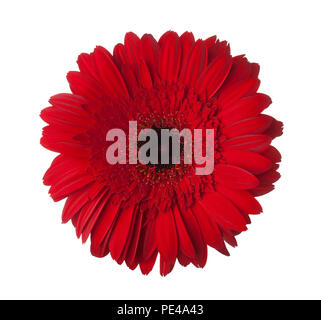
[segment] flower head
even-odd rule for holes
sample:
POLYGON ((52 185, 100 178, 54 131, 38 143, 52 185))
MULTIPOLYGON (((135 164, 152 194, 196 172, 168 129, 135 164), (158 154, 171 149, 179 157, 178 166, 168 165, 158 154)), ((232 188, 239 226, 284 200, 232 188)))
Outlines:
POLYGON ((169 30, 157 41, 149 33, 140 38, 133 33, 126 33, 124 44, 117 44, 112 54, 99 45, 91 54, 81 54, 78 59, 79 71, 68 72, 67 77, 72 93, 57 94, 50 99, 51 106, 41 111, 41 118, 49 124, 43 130, 42 145, 48 149, 59 153, 44 176, 44 183, 51 186, 49 191, 55 202, 67 198, 61 219, 65 223, 72 219, 77 234, 84 242, 91 236, 91 251, 94 256, 103 257, 109 253, 120 264, 124 262, 133 270, 139 265, 143 274, 151 272, 159 253, 161 274, 166 275, 172 270, 176 261, 185 266, 191 263, 198 267, 203 267, 207 260, 207 244, 225 255, 229 255, 226 245, 237 246, 235 236, 246 229, 250 220, 249 215, 261 213, 262 209, 256 197, 272 191, 280 175, 277 171, 281 156, 271 143, 274 138, 282 134, 282 123, 263 113, 272 101, 266 94, 257 93, 260 83, 258 79, 259 65, 248 61, 244 56, 232 57, 227 42, 221 42, 215 37, 195 41, 192 33, 186 32, 180 36, 169 30), (195 175, 195 163, 163 164, 111 164, 106 161, 106 134, 110 129, 119 128, 128 134, 128 121, 137 121, 138 131, 152 127, 156 132, 162 129, 214 129, 214 171, 207 175, 195 175))

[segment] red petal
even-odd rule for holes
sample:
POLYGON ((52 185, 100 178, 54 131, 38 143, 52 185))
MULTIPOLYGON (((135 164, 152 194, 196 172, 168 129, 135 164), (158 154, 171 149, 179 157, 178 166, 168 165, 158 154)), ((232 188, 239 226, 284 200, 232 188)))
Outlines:
MULTIPOLYGON (((105 188, 103 191, 99 193, 96 197, 88 202, 81 210, 76 226, 76 234, 78 238, 79 238, 83 231, 87 223, 90 219, 99 209, 99 205, 102 201, 101 202, 102 198, 104 201, 104 197, 108 191, 105 188)), ((83 242, 87 241, 87 237, 85 240, 83 237, 83 242)))
POLYGON ((185 255, 180 251, 178 252, 178 256, 177 258, 179 262, 182 266, 186 266, 191 263, 191 259, 185 255))
POLYGON ((101 213, 105 207, 110 197, 109 191, 105 190, 104 190, 98 200, 94 206, 94 210, 91 211, 90 209, 87 211, 85 216, 81 219, 82 221, 82 225, 79 225, 79 229, 81 229, 82 237, 82 241, 84 244, 87 240, 97 221, 100 216, 101 213))
POLYGON ((128 253, 129 253, 129 249, 131 244, 132 239, 134 239, 136 230, 135 228, 137 219, 138 215, 139 217, 139 212, 138 208, 139 207, 135 208, 133 213, 132 218, 129 229, 127 234, 126 241, 125 243, 122 251, 121 254, 117 260, 118 265, 119 264, 122 264, 123 262, 126 258, 128 253))
POLYGON ((223 185, 217 183, 216 188, 217 192, 221 193, 222 194, 231 201, 234 205, 247 214, 258 214, 262 212, 262 208, 258 201, 252 196, 251 196, 249 192, 241 190, 236 190, 224 187, 223 185))
POLYGON ((126 258, 126 262, 127 266, 128 264, 130 265, 134 264, 137 253, 137 250, 141 233, 143 212, 142 211, 138 209, 138 213, 136 215, 133 232, 132 235, 127 252, 126 258))
POLYGON ((279 180, 280 176, 281 176, 279 172, 278 172, 274 169, 271 170, 258 176, 258 178, 260 181, 260 185, 269 185, 274 183, 279 180))
POLYGON ((77 64, 78 62, 79 69, 81 72, 86 74, 97 80, 98 80, 98 76, 96 70, 93 54, 92 54, 83 53, 78 56, 77 64))
POLYGON ((228 165, 219 164, 215 166, 214 173, 216 182, 221 183, 231 188, 236 189, 248 189, 256 187, 258 184, 258 179, 253 175, 247 171, 243 169, 234 166, 228 165))
POLYGON ((183 221, 180 213, 177 207, 174 207, 173 212, 175 220, 178 237, 178 241, 179 247, 185 255, 191 258, 195 258, 195 251, 189 235, 187 231, 183 221))
POLYGON ((226 228, 231 229, 238 231, 243 231, 247 229, 246 222, 243 217, 235 206, 227 199, 217 192, 211 193, 206 193, 203 197, 201 201, 199 202, 201 206, 205 209, 208 214, 215 218, 216 221, 221 225, 226 228))
POLYGON ((91 118, 88 119, 88 113, 85 117, 81 115, 67 111, 62 110, 56 107, 49 107, 42 110, 40 116, 43 120, 49 124, 51 124, 62 127, 65 130, 76 132, 81 132, 89 128, 92 123, 91 118))
POLYGON ((90 153, 87 145, 83 143, 78 141, 74 138, 75 134, 74 132, 68 132, 64 131, 61 127, 51 125, 43 128, 43 136, 40 141, 41 145, 46 148, 53 151, 58 152, 71 157, 78 158, 88 159, 90 153))
POLYGON ((68 196, 74 192, 89 184, 89 183, 93 181, 93 177, 89 175, 80 175, 79 177, 75 178, 74 176, 70 178, 71 177, 67 177, 51 187, 49 191, 54 201, 58 201, 68 196))
POLYGON ((61 93, 53 96, 49 99, 49 102, 54 106, 59 109, 64 111, 73 113, 78 115, 79 116, 88 117, 88 113, 85 109, 87 102, 83 97, 72 94, 65 93, 61 93))
POLYGON ((181 60, 181 48, 180 41, 178 35, 174 32, 170 32, 163 38, 163 42, 160 49, 160 54, 159 73, 162 79, 171 82, 176 81, 179 73, 181 60))
POLYGON ((231 65, 231 57, 225 55, 220 58, 214 61, 203 71, 198 80, 195 87, 197 93, 201 94, 206 93, 208 98, 211 98, 221 86, 229 72, 231 65))
POLYGON ((155 251, 148 260, 143 261, 139 264, 141 272, 145 275, 149 274, 149 273, 153 268, 156 261, 156 260, 158 253, 159 252, 155 251))
POLYGON ((202 200, 200 203, 196 202, 192 208, 192 210, 200 226, 202 233, 207 244, 221 252, 226 255, 230 255, 229 254, 222 239, 221 233, 218 227, 216 218, 213 213, 213 210, 209 211, 206 210, 206 207, 202 206, 202 200))
POLYGON ((57 183, 68 176, 72 178, 86 173, 88 168, 88 162, 83 160, 70 158, 64 155, 60 155, 55 158, 50 167, 46 172, 43 178, 45 185, 52 185, 57 183))
POLYGON ((251 189, 250 192, 252 195, 256 197, 261 196, 270 192, 273 190, 274 190, 274 185, 269 185, 265 186, 260 186, 256 188, 251 189))
POLYGON ((274 147, 272 146, 270 146, 264 150, 261 154, 265 157, 269 159, 273 162, 276 163, 281 162, 281 155, 278 150, 274 147))
POLYGON ((106 237, 105 238, 101 244, 99 245, 93 245, 93 243, 91 243, 91 245, 90 250, 92 255, 99 258, 105 257, 109 252, 108 243, 109 239, 110 238, 106 237))
POLYGON ((129 91, 132 95, 134 93, 136 88, 138 87, 138 83, 135 75, 131 68, 127 65, 122 65, 121 70, 122 75, 129 91))
POLYGON ((211 48, 216 42, 217 38, 216 36, 212 36, 204 40, 204 42, 207 48, 211 48))
POLYGON ((187 210, 182 209, 180 211, 184 224, 191 239, 196 252, 197 258, 192 260, 193 264, 198 267, 202 267, 206 264, 207 256, 207 249, 198 223, 194 215, 190 209, 185 209, 187 210))
POLYGON ((113 52, 113 56, 116 63, 118 67, 119 68, 120 68, 124 65, 128 65, 128 61, 125 49, 125 46, 122 44, 117 44, 114 48, 113 52))
POLYGON ((195 82, 206 66, 207 62, 207 53, 206 48, 203 41, 202 40, 198 40, 195 44, 193 49, 191 51, 184 65, 183 66, 182 71, 180 75, 180 81, 187 85, 194 85, 195 82))
POLYGON ((194 46, 195 42, 194 36, 193 33, 189 32, 184 32, 180 37, 181 44, 182 50, 182 66, 184 66, 186 62, 186 60, 189 56, 190 52, 194 46))
POLYGON ((222 154, 227 163, 228 164, 240 167, 256 175, 265 172, 271 168, 271 161, 263 156, 256 153, 242 150, 225 150, 222 154))
POLYGON ((162 276, 166 276, 167 274, 171 272, 174 267, 175 263, 175 259, 174 261, 166 261, 161 255, 160 257, 160 273, 162 276))
POLYGON ((268 129, 271 124, 273 118, 267 115, 261 114, 259 116, 242 120, 231 125, 222 128, 222 134, 223 134, 230 138, 235 137, 241 136, 249 134, 258 134, 262 133, 268 129))
POLYGON ((110 199, 108 203, 102 212, 95 225, 94 229, 92 230, 91 237, 91 243, 93 247, 96 247, 100 245, 108 233, 110 234, 111 228, 114 222, 119 210, 120 202, 118 201, 113 201, 113 199, 110 199))
POLYGON ((125 36, 125 49, 128 62, 136 73, 138 71, 140 62, 143 58, 142 44, 141 41, 137 35, 132 32, 128 32, 125 36))
POLYGON ((215 38, 217 37, 212 37, 204 41, 207 42, 208 60, 208 64, 210 64, 217 59, 224 55, 226 56, 230 56, 230 48, 227 42, 225 41, 220 41, 215 38))
POLYGON ((177 237, 175 223, 171 210, 166 212, 158 212, 156 220, 156 236, 158 249, 162 257, 167 261, 171 262, 175 261, 177 254, 177 237))
POLYGON ((96 67, 99 77, 104 86, 107 90, 111 97, 118 98, 116 97, 120 96, 128 97, 128 92, 126 86, 122 77, 117 67, 112 60, 110 53, 106 49, 99 46, 95 48, 93 55, 96 67))
POLYGON ((251 94, 255 93, 259 86, 260 82, 257 78, 250 78, 236 83, 232 85, 227 87, 223 86, 220 93, 218 100, 218 103, 223 109, 228 106, 234 103, 243 97, 247 96, 251 94))
POLYGON ((101 104, 104 96, 105 95, 104 90, 99 84, 98 82, 93 79, 89 76, 83 73, 74 71, 72 71, 67 74, 67 79, 69 83, 71 91, 75 94, 83 97, 99 105, 101 104))
POLYGON ((158 75, 158 69, 159 53, 159 49, 157 41, 156 41, 152 35, 148 34, 144 34, 141 40, 142 41, 143 53, 145 60, 153 78, 158 75))
POLYGON ((233 247, 235 247, 237 246, 237 242, 235 238, 234 232, 225 228, 221 227, 220 228, 222 231, 223 240, 227 242, 227 243, 233 247))
POLYGON ((252 78, 256 78, 258 77, 259 69, 259 65, 255 63, 249 63, 247 59, 242 54, 241 56, 237 56, 232 58, 232 66, 229 74, 222 88, 222 91, 226 89, 236 83, 242 81, 252 78))
POLYGON ((131 206, 121 211, 119 215, 119 218, 116 223, 112 233, 111 236, 109 243, 109 247, 110 253, 113 259, 118 260, 124 249, 132 221, 133 214, 134 210, 134 206, 131 206))
POLYGON ((145 61, 141 60, 138 74, 137 79, 138 77, 138 81, 143 88, 150 89, 153 87, 152 79, 145 61))
POLYGON ((65 203, 64 208, 62 214, 62 221, 63 223, 67 223, 72 217, 80 211, 80 210, 89 200, 88 194, 83 190, 79 190, 81 191, 76 192, 69 196, 65 203))
POLYGON ((156 223, 155 220, 151 220, 144 228, 141 232, 141 237, 140 241, 142 242, 140 248, 139 247, 140 254, 143 258, 144 260, 148 260, 155 250, 156 250, 157 246, 155 232, 156 223))
POLYGON ((226 150, 234 149, 241 150, 256 152, 261 152, 268 148, 270 144, 272 139, 268 136, 264 135, 245 135, 247 136, 243 136, 226 140, 222 144, 223 149, 226 150))
POLYGON ((259 93, 254 96, 246 97, 241 99, 231 105, 227 107, 222 109, 222 111, 218 115, 222 122, 225 126, 229 125, 241 120, 252 117, 256 117, 258 115, 271 104, 271 100, 269 96, 259 93))
POLYGON ((282 135, 283 133, 283 123, 280 121, 278 121, 273 118, 272 118, 273 120, 270 126, 264 133, 265 134, 271 136, 273 139, 282 135))

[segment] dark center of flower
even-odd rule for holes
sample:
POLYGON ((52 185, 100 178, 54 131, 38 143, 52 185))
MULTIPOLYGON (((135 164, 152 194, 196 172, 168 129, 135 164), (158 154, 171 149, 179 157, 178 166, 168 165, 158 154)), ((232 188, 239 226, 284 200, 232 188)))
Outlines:
MULTIPOLYGON (((168 145, 162 144, 161 135, 161 131, 162 129, 166 129, 170 130, 174 128, 168 127, 159 128, 154 125, 153 125, 152 129, 157 133, 158 139, 158 164, 154 165, 149 163, 148 165, 150 166, 154 166, 155 171, 159 171, 166 170, 173 168, 175 165, 172 158, 173 154, 173 139, 170 135, 168 145), (167 155, 169 159, 169 164, 162 164, 162 158, 166 157, 167 155)), ((180 145, 180 155, 182 149, 180 145)))
MULTIPOLYGON (((157 172, 165 171, 174 168, 176 164, 174 163, 173 162, 173 140, 172 136, 167 137, 169 138, 168 142, 170 143, 166 144, 162 143, 162 135, 161 133, 163 129, 171 130, 174 128, 166 126, 162 127, 158 127, 154 124, 151 129, 152 129, 156 132, 157 136, 158 145, 157 146, 158 153, 157 157, 158 159, 157 164, 154 164, 150 162, 145 165, 151 168, 152 168, 157 172), (168 156, 168 163, 162 163, 162 159, 167 158, 168 156)), ((138 148, 142 147, 141 146, 149 141, 148 137, 146 142, 143 142, 139 141, 138 144, 138 148)), ((182 153, 183 147, 181 141, 180 144, 180 156, 182 153)), ((150 150, 146 151, 148 158, 150 155, 150 150)))

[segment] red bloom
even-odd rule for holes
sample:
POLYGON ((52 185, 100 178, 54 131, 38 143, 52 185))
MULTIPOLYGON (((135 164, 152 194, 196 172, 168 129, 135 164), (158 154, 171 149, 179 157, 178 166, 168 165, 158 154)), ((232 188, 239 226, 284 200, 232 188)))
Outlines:
POLYGON ((267 95, 257 92, 260 83, 258 79, 259 65, 248 61, 243 55, 232 57, 226 41, 220 42, 214 37, 195 41, 193 34, 187 32, 180 36, 170 30, 162 36, 158 42, 149 34, 145 34, 141 39, 131 32, 125 35, 125 43, 116 45, 112 56, 104 47, 97 47, 92 54, 81 54, 78 59, 79 71, 69 72, 67 77, 72 93, 58 94, 50 99, 51 106, 41 112, 42 119, 49 124, 43 129, 42 146, 59 153, 44 176, 44 184, 51 186, 49 191, 55 202, 67 198, 63 211, 62 219, 64 223, 71 219, 76 229, 76 233, 85 242, 91 235, 91 251, 94 256, 103 257, 109 253, 120 265, 124 260, 129 268, 134 269, 139 265, 143 274, 150 273, 159 252, 161 274, 166 275, 173 269, 176 259, 185 266, 191 263, 202 268, 206 262, 208 245, 229 256, 225 243, 236 246, 235 236, 246 229, 246 224, 250 223, 249 215, 261 213, 262 209, 255 197, 271 192, 280 176, 277 171, 281 157, 278 151, 270 144, 273 139, 282 134, 282 123, 267 115, 260 113, 270 105, 271 100, 267 95), (127 132, 129 120, 136 120, 139 128, 215 128, 215 166, 213 174, 201 176, 194 173, 194 164, 163 167, 156 165, 111 165, 106 162, 106 132, 112 128, 120 128, 127 132))

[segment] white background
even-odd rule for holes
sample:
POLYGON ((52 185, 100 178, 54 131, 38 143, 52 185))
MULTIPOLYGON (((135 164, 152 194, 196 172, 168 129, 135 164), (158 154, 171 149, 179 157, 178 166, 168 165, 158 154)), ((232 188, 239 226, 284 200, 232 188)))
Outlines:
POLYGON ((33 1, 11 1, 0 3, 0 81, 1 115, 0 236, 0 299, 57 299, 149 299, 273 299, 321 298, 321 282, 320 229, 321 225, 320 192, 321 179, 320 172, 321 86, 320 1, 212 1, 166 1, 80 1, 33 1), (205 38, 215 34, 230 42, 233 55, 246 53, 250 61, 259 62, 261 66, 261 90, 272 97, 273 103, 268 112, 285 123, 285 134, 274 142, 284 156, 280 171, 282 175, 274 192, 260 198, 264 211, 262 215, 255 217, 247 232, 238 237, 239 247, 230 250, 232 257, 225 257, 210 248, 208 262, 204 269, 176 266, 173 272, 165 278, 159 275, 158 263, 149 276, 143 276, 138 269, 131 271, 124 265, 120 266, 109 257, 102 259, 91 257, 88 244, 83 246, 76 238, 72 224, 62 225, 60 217, 63 203, 54 203, 47 194, 48 188, 42 185, 42 176, 55 155, 40 146, 39 141, 44 124, 39 117, 40 110, 47 106, 49 97, 54 94, 68 91, 66 72, 77 69, 76 62, 77 55, 82 52, 91 52, 98 43, 111 51, 115 44, 122 41, 126 31, 134 31, 140 36, 145 32, 154 34, 156 38, 169 29, 182 33, 188 29, 197 37, 205 38))

